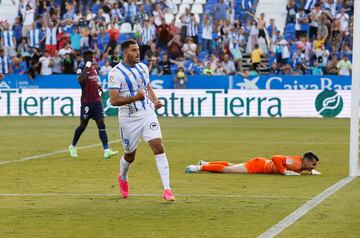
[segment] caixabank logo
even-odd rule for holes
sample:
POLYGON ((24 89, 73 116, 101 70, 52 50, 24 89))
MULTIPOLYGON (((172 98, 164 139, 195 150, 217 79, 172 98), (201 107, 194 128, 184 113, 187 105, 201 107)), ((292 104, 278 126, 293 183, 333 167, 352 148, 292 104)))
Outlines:
POLYGON ((316 109, 319 114, 323 117, 335 117, 340 114, 343 108, 343 101, 342 97, 338 93, 338 92, 331 90, 324 90, 316 97, 315 104, 316 109))

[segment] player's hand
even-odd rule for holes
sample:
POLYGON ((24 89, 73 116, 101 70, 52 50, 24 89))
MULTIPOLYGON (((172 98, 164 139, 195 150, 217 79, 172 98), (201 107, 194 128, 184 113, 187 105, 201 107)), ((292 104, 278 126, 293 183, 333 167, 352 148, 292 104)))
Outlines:
POLYGON ((301 175, 301 174, 294 171, 289 170, 285 170, 285 172, 283 174, 287 176, 297 176, 301 175))
POLYGON ((314 169, 311 171, 312 176, 313 175, 318 175, 322 174, 322 173, 314 169))
POLYGON ((155 109, 159 109, 163 106, 161 102, 160 101, 156 101, 158 102, 154 103, 155 109))
POLYGON ((135 96, 135 101, 141 101, 145 99, 145 92, 142 90, 140 90, 140 92, 139 90, 135 96))

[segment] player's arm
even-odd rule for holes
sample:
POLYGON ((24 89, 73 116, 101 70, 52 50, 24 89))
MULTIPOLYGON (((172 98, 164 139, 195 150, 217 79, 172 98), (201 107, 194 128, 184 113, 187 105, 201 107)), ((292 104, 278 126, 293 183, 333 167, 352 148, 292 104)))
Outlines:
POLYGON ((147 86, 148 93, 148 97, 153 104, 154 104, 156 110, 157 109, 158 109, 162 107, 163 105, 161 103, 158 99, 150 84, 150 82, 147 86))
POLYGON ((91 67, 92 63, 91 61, 87 61, 85 65, 84 70, 83 69, 81 73, 81 69, 78 69, 77 72, 78 76, 77 77, 78 81, 82 83, 83 82, 86 80, 87 74, 91 67))
POLYGON ((286 168, 286 157, 281 155, 276 155, 271 158, 271 159, 275 166, 277 170, 280 174, 287 175, 299 175, 301 174, 294 171, 288 170, 286 168))
POLYGON ((130 104, 136 101, 140 101, 145 99, 145 92, 143 91, 138 91, 136 95, 128 97, 119 96, 119 90, 117 89, 111 89, 109 90, 110 96, 110 103, 114 106, 120 106, 130 104))

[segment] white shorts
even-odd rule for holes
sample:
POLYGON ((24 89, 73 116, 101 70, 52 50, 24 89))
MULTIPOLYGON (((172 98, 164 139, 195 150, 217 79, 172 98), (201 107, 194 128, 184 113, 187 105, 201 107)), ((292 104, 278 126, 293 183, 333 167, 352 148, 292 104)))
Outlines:
POLYGON ((125 153, 130 153, 137 149, 138 144, 141 138, 143 138, 145 142, 158 138, 162 138, 161 128, 155 113, 153 114, 147 115, 136 120, 130 121, 122 121, 120 124, 120 134, 122 141, 123 146, 125 153))

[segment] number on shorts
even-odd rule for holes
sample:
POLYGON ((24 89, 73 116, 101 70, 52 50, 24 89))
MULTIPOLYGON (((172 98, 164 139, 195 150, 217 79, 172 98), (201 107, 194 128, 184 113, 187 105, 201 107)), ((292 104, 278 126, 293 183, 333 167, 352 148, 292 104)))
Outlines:
POLYGON ((89 111, 89 107, 87 105, 84 109, 85 113, 88 113, 89 111))

